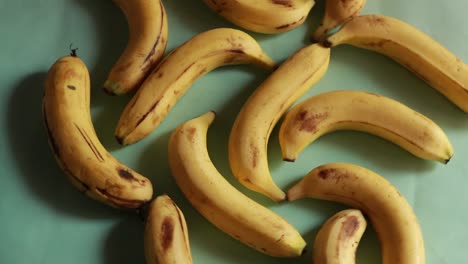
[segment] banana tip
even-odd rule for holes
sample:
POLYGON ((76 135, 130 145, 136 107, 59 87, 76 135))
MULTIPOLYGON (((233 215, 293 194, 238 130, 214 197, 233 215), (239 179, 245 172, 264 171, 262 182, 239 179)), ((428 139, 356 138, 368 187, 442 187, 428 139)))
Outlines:
POLYGON ((444 163, 445 165, 449 163, 452 157, 453 156, 449 157, 448 159, 444 160, 444 163))
POLYGON ((333 45, 333 43, 329 41, 327 40, 329 39, 326 39, 322 41, 321 40, 320 45, 326 48, 331 48, 333 45))
POLYGON ((124 138, 120 136, 118 136, 116 135, 115 137, 117 141, 120 145, 124 145, 124 138))
POLYGON ((110 90, 105 87, 104 88, 103 90, 105 94, 112 96, 116 96, 117 94, 110 90))
POLYGON ((104 83, 103 88, 104 92, 108 95, 114 96, 120 94, 115 91, 118 91, 120 87, 120 84, 118 83, 113 82, 109 80, 106 80, 104 83))
POLYGON ((296 159, 294 158, 285 157, 284 156, 283 161, 290 162, 295 162, 296 159))

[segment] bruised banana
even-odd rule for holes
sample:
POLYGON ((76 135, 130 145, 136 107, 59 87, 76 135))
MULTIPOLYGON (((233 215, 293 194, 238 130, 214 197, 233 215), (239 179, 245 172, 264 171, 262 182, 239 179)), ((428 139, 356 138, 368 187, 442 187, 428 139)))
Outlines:
POLYGON ((295 161, 302 150, 321 136, 327 133, 339 130, 353 130, 365 132, 381 137, 398 145, 414 155, 423 159, 440 161, 446 163, 450 160, 453 154, 453 148, 448 138, 441 128, 430 119, 397 101, 380 95, 361 91, 343 90, 319 94, 308 99, 295 106, 286 116, 280 128, 279 139, 284 161, 295 161))
POLYGON ((168 27, 167 16, 163 4, 160 0, 154 0, 150 1, 146 0, 113 0, 123 12, 127 19, 129 27, 129 39, 126 48, 118 60, 113 66, 104 84, 104 89, 108 94, 115 95, 121 95, 136 90, 150 72, 158 63, 162 57, 166 48, 168 32, 168 27))
POLYGON ((203 0, 207 6, 226 19, 235 24, 241 27, 255 32, 271 34, 284 32, 292 30, 303 24, 310 11, 315 4, 315 0, 259 0, 255 1, 249 0, 203 0))
POLYGON ((250 36, 242 31, 226 28, 220 28, 207 31, 196 36, 186 42, 167 56, 163 60, 144 82, 132 99, 125 108, 120 118, 115 134, 118 141, 124 145, 131 144, 142 139, 152 132, 162 121, 177 101, 190 87, 193 82, 206 73, 220 66, 236 64, 255 64, 270 70, 274 68, 275 64, 263 51, 257 42, 250 36))
POLYGON ((65 56, 56 61, 48 72, 45 87, 45 94, 43 100, 43 115, 48 136, 50 146, 59 165, 66 174, 75 187, 90 197, 114 207, 125 208, 138 208, 151 199, 153 192, 151 181, 116 160, 101 144, 96 134, 92 123, 90 111, 90 77, 85 64, 73 52, 72 56, 65 56))
POLYGON ((425 254, 423 238, 417 218, 412 208, 398 190, 389 182, 379 175, 362 167, 345 163, 330 163, 318 167, 309 172, 305 177, 287 191, 288 200, 292 201, 307 197, 343 203, 360 210, 368 216, 380 240, 383 264, 425 264, 425 254))
POLYGON ((269 171, 267 155, 267 144, 272 130, 280 118, 294 102, 323 77, 328 68, 330 57, 330 49, 322 47, 316 43, 299 50, 287 60, 256 89, 243 106, 236 119, 230 134, 229 143, 229 161, 233 174, 243 185, 252 190, 263 194, 278 202, 285 200, 285 194, 274 182, 269 171))
POLYGON ((187 227, 184 215, 180 209, 170 197, 166 195, 161 195, 152 201, 149 207, 145 225, 144 244, 145 256, 147 264, 192 264, 192 260, 187 227))
POLYGON ((194 208, 210 222, 224 232, 245 244, 265 254, 277 257, 296 257, 302 254, 306 243, 296 229, 283 218, 249 198, 232 186, 218 171, 214 166, 208 154, 206 140, 208 128, 216 117, 213 111, 205 114, 181 124, 171 135, 169 143, 169 162, 172 173, 178 186, 194 208))
POLYGON ((347 209, 337 213, 326 221, 319 230, 315 239, 313 251, 313 264, 356 264, 356 251, 363 234, 364 234, 367 224, 366 220, 360 211, 355 209, 347 209))
POLYGON ((348 21, 359 14, 366 4, 366 0, 326 0, 325 13, 321 24, 316 30, 313 35, 313 39, 318 42, 322 41, 327 36, 330 31, 348 21))
POLYGON ((367 15, 355 17, 347 23, 335 34, 327 38, 324 45, 330 47, 346 44, 378 52, 391 58, 405 67, 423 80, 429 85, 436 89, 465 112, 468 112, 468 66, 447 49, 426 34, 414 27, 404 22, 394 18, 381 15, 367 15))

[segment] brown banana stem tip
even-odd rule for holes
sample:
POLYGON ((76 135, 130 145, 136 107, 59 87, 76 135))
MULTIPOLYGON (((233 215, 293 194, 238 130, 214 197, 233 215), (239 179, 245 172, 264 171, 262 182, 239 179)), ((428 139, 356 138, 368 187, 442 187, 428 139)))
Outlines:
POLYGON ((79 49, 77 48, 74 49, 72 48, 73 44, 72 42, 69 47, 71 54, 70 52, 70 56, 75 57, 77 57, 77 53, 75 52, 79 49))

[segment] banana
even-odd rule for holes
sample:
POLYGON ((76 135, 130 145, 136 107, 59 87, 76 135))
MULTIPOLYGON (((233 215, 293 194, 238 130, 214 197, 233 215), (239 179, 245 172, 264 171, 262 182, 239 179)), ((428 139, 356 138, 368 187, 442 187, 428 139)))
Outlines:
POLYGON ((234 175, 243 185, 252 190, 263 194, 276 201, 281 201, 285 200, 285 194, 273 181, 269 171, 267 155, 267 146, 269 137, 273 128, 285 111, 313 85, 320 80, 328 68, 330 57, 330 49, 324 48, 317 44, 313 44, 299 50, 287 60, 255 90, 239 112, 230 134, 228 150, 230 166, 234 175))
POLYGON ((330 163, 318 167, 309 172, 305 177, 287 191, 288 200, 292 201, 307 197, 343 203, 360 210, 368 216, 380 240, 383 264, 425 264, 425 254, 423 238, 417 218, 412 208, 403 196, 392 184, 376 173, 362 167, 345 163, 330 163))
POLYGON ((274 34, 289 31, 294 29, 301 25, 306 19, 310 11, 315 4, 315 0, 259 0, 255 1, 247 0, 203 0, 208 7, 231 22, 245 29, 260 33, 274 34))
POLYGON ((378 52, 391 58, 412 72, 423 80, 429 85, 436 89, 461 109, 465 112, 468 112, 468 66, 447 49, 430 37, 418 29, 404 22, 397 19, 381 15, 367 15, 355 17, 347 23, 336 33, 328 38, 324 43, 325 46, 332 47, 344 44, 349 44, 358 47, 378 52))
POLYGON ((146 262, 148 264, 176 264, 193 263, 192 259, 189 241, 187 225, 183 213, 171 198, 167 195, 161 195, 152 201, 149 207, 145 225, 144 242, 144 247, 146 262))
POLYGON ((408 107, 392 99, 376 94, 360 91, 342 90, 319 94, 308 99, 295 106, 286 116, 280 128, 279 139, 284 161, 295 161, 301 151, 308 145, 324 134, 339 130, 353 130, 365 132, 381 137, 398 145, 414 155, 423 159, 434 160, 446 163, 450 160, 453 154, 453 148, 448 138, 441 128, 430 119, 408 107))
POLYGON ((210 222, 224 232, 245 244, 265 254, 277 257, 296 257, 302 254, 306 243, 296 229, 283 218, 244 195, 228 182, 218 171, 214 166, 208 154, 206 140, 208 128, 215 118, 214 112, 209 112, 182 124, 173 131, 169 143, 169 162, 172 173, 178 186, 194 208, 210 222))
POLYGON ((317 234, 314 244, 313 253, 313 264, 356 264, 356 251, 362 236, 366 228, 367 223, 360 210, 353 209, 349 209, 338 212, 324 223, 317 234))
POLYGON ((204 32, 190 39, 167 56, 163 60, 144 82, 132 99, 126 106, 117 126, 115 134, 118 141, 124 145, 131 144, 145 137, 160 124, 176 102, 188 89, 195 80, 210 71, 220 66, 227 65, 252 63, 268 69, 273 69, 276 65, 263 51, 257 42, 250 36, 242 31, 226 28, 219 28, 204 32))
POLYGON ((129 38, 127 46, 118 60, 113 66, 104 84, 104 89, 108 94, 115 95, 121 95, 136 90, 150 72, 160 61, 166 48, 168 32, 168 27, 167 16, 163 4, 160 0, 130 0, 113 0, 126 16, 129 27, 129 38))
POLYGON ((153 191, 151 181, 116 160, 104 147, 100 142, 96 134, 92 123, 90 109, 90 79, 88 70, 80 58, 73 52, 71 56, 65 56, 56 61, 48 72, 45 87, 45 94, 43 100, 43 114, 45 126, 48 136, 49 143, 57 162, 74 186, 90 197, 114 207, 125 208, 138 208, 152 198, 153 191))
POLYGON ((330 31, 348 21, 359 14, 366 4, 366 0, 326 0, 325 13, 322 22, 316 30, 313 35, 313 40, 319 42, 326 38, 330 31))

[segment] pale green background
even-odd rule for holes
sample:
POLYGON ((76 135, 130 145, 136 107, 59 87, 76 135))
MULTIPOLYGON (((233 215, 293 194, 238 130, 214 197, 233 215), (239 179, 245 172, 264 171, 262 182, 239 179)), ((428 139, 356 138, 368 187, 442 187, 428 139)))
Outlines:
MULTIPOLYGON (((143 263, 143 226, 136 215, 115 210, 84 197, 71 186, 57 166, 49 149, 42 124, 40 107, 45 73, 56 59, 68 53, 70 43, 79 48, 78 53, 89 67, 92 79, 92 113, 96 130, 104 145, 119 159, 152 180, 157 194, 168 193, 180 206, 187 219, 194 263, 311 263, 311 246, 318 228, 325 219, 345 207, 334 203, 310 200, 278 205, 241 187, 233 178, 227 163, 227 141, 230 128, 238 111, 249 95, 269 73, 250 66, 231 66, 216 70, 197 81, 151 136, 137 144, 122 149, 114 140, 113 131, 122 109, 130 97, 108 97, 101 91, 102 84, 111 65, 125 47, 128 33, 124 16, 110 0, 0 0, 0 104, 1 108, 0 151, 1 170, 0 193, 0 263, 89 264, 143 263), (167 161, 167 143, 170 132, 181 122, 203 113, 210 109, 216 110, 219 116, 209 131, 209 150, 215 164, 223 174, 246 194, 285 217, 303 234, 308 243, 308 253, 299 259, 276 259, 261 254, 232 239, 212 226, 193 209, 177 188, 170 174, 167 161)), ((351 162, 368 168, 384 176, 395 185, 414 207, 424 234, 428 263, 439 264, 466 263, 468 208, 468 123, 467 116, 442 96, 399 65, 381 55, 351 47, 342 46, 332 50, 332 58, 328 74, 300 100, 317 93, 339 89, 355 89, 372 91, 398 100, 430 117, 446 131, 455 148, 455 155, 448 166, 418 159, 396 146, 376 137, 356 132, 338 132, 320 139, 307 149, 295 164, 281 162, 276 129, 270 142, 269 157, 274 180, 285 190, 314 167, 327 162, 351 162)), ((431 0, 369 0, 364 12, 385 14, 402 19, 425 31, 452 51, 468 63, 468 30, 466 26, 468 3, 464 0, 449 1, 431 0)), ((216 27, 235 27, 212 12, 199 0, 165 0, 169 21, 169 51, 197 33, 216 27)), ((320 0, 303 26, 291 32, 274 36, 252 34, 271 57, 280 62, 308 43, 308 37, 318 23, 323 11, 324 2, 320 0)), ((358 251, 358 263, 380 263, 380 258, 377 238, 372 230, 368 228, 358 251)))

